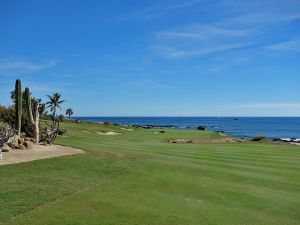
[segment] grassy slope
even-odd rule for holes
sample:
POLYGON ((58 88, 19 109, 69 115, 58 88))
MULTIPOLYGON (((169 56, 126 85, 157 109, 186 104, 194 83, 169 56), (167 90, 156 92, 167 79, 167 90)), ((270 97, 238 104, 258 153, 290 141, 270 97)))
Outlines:
POLYGON ((86 150, 86 154, 56 158, 0 167, 0 220, 9 224, 118 224, 159 224, 246 225, 295 225, 300 223, 300 148, 296 146, 284 146, 268 144, 248 143, 214 144, 170 144, 166 141, 172 138, 219 137, 215 134, 206 132, 168 130, 163 134, 155 134, 153 130, 138 129, 132 132, 120 129, 120 127, 83 124, 65 123, 69 130, 68 137, 62 137, 56 142, 86 150), (106 130, 124 133, 116 136, 102 136, 93 132, 106 130), (82 132, 87 130, 93 133, 82 132))

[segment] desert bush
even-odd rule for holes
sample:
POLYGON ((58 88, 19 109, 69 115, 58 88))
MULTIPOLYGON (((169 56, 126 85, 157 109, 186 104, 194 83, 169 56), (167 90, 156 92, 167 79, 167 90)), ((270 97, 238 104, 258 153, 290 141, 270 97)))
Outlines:
POLYGON ((15 108, 12 106, 8 107, 2 106, 0 106, 0 121, 4 123, 6 123, 15 128, 16 126, 15 112, 15 108))
MULTIPOLYGON (((0 121, 4 123, 8 124, 15 129, 16 129, 16 124, 15 107, 11 106, 6 107, 4 106, 0 106, 0 121)), ((25 135, 28 137, 34 137, 34 127, 31 123, 29 118, 27 115, 27 113, 23 113, 25 114, 22 114, 22 118, 21 123, 22 123, 21 128, 21 132, 26 134, 25 135)))

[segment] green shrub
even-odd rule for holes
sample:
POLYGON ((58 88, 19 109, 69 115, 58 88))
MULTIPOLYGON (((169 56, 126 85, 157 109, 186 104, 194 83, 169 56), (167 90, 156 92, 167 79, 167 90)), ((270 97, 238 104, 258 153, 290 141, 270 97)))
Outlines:
POLYGON ((198 130, 202 130, 202 131, 206 130, 206 127, 202 126, 198 126, 197 129, 198 130))
POLYGON ((257 136, 253 138, 252 137, 251 141, 266 141, 268 138, 264 136, 257 136))

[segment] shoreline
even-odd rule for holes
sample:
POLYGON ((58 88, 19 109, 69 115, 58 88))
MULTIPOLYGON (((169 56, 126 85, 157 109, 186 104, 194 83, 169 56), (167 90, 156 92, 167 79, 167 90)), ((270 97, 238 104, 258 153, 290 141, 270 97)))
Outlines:
MULTIPOLYGON (((101 121, 97 122, 93 121, 88 121, 76 119, 69 119, 67 120, 79 123, 77 122, 91 123, 95 124, 108 125, 112 125, 124 127, 142 128, 147 129, 168 129, 189 130, 197 130, 197 127, 187 126, 181 126, 169 124, 139 124, 119 123, 115 123, 108 121, 101 121)), ((264 136, 266 137, 266 142, 269 142, 281 144, 289 144, 300 145, 300 138, 290 137, 286 137, 276 138, 264 136)), ((253 137, 254 138, 258 136, 249 137, 233 135, 226 133, 226 131, 220 130, 213 130, 207 129, 207 126, 203 126, 205 127, 205 131, 214 132, 219 134, 222 136, 226 137, 230 137, 240 139, 244 141, 252 141, 253 137)), ((214 126, 211 127, 215 128, 219 128, 219 125, 218 127, 214 126)))

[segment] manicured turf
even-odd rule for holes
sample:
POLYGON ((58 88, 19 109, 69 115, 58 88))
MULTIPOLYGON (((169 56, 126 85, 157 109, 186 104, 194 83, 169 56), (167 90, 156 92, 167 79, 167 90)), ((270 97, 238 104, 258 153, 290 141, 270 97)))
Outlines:
POLYGON ((123 225, 134 224, 139 225, 148 224, 191 225, 195 224, 208 225, 293 225, 300 224, 300 147, 269 144, 251 143, 207 144, 171 144, 167 141, 172 138, 218 138, 217 134, 207 132, 168 130, 164 133, 157 133, 153 130, 137 129, 133 131, 124 130, 117 126, 108 126, 93 124, 64 123, 63 126, 68 128, 67 136, 58 138, 57 143, 83 149, 87 153, 30 162, 14 165, 0 166, 0 221, 4 224, 56 224, 66 224, 73 225, 80 224, 123 225), (106 136, 95 133, 98 131, 112 131, 122 133, 114 136, 106 136))

